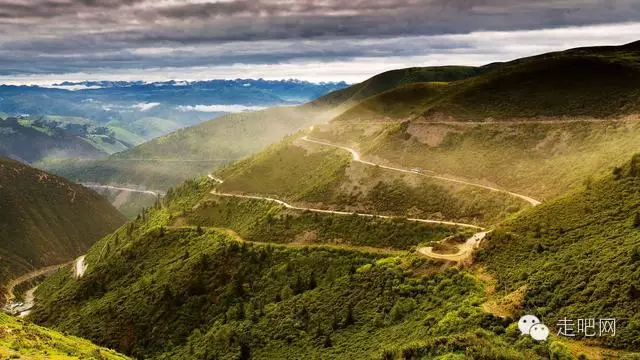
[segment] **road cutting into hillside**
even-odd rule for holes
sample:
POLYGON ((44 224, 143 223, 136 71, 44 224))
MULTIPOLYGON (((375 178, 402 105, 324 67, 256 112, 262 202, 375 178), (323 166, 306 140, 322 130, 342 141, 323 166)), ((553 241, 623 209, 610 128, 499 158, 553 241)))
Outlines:
POLYGON ((479 230, 484 230, 484 228, 470 224, 436 220, 412 218, 406 218, 398 216, 384 215, 368 214, 331 210, 318 209, 305 207, 300 207, 289 204, 281 200, 267 197, 245 195, 226 193, 221 193, 214 190, 210 193, 216 196, 241 198, 267 201, 276 203, 290 209, 302 211, 307 211, 319 213, 342 215, 354 215, 362 217, 389 219, 403 219, 408 221, 444 225, 468 228, 479 230))
POLYGON ((211 174, 208 174, 208 178, 216 182, 221 184, 225 182, 221 179, 211 174))
POLYGON ((460 263, 464 262, 469 259, 470 259, 474 251, 479 247, 480 243, 486 236, 489 232, 480 232, 475 234, 471 237, 464 243, 458 246, 458 252, 451 254, 443 254, 437 253, 433 251, 433 247, 424 247, 416 249, 419 253, 428 257, 438 259, 452 261, 460 263))
POLYGON ((408 251, 388 248, 382 248, 370 246, 363 246, 343 244, 338 244, 324 243, 314 244, 298 243, 294 242, 290 243, 282 243, 260 242, 247 240, 238 235, 233 229, 215 227, 179 226, 170 226, 166 229, 173 230, 182 230, 180 229, 196 230, 199 228, 203 230, 211 230, 224 233, 229 236, 234 240, 241 243, 246 243, 261 246, 268 246, 292 248, 308 248, 331 249, 337 249, 355 251, 364 253, 381 254, 392 256, 400 256, 406 254, 408 251))
POLYGON ((133 188, 123 186, 107 185, 88 183, 79 183, 83 186, 90 189, 100 189, 113 190, 130 192, 146 194, 154 196, 163 196, 167 194, 164 191, 154 190, 144 190, 133 188))
POLYGON ((423 176, 439 180, 470 186, 481 188, 492 191, 507 194, 521 199, 527 202, 533 206, 541 205, 541 202, 528 196, 493 187, 457 179, 437 175, 432 171, 428 171, 434 174, 426 174, 421 171, 405 169, 374 163, 369 161, 363 160, 361 155, 355 150, 351 148, 316 139, 312 139, 305 135, 302 140, 312 143, 341 149, 351 153, 353 161, 372 166, 376 166, 382 168, 398 172, 423 176))
POLYGON ((12 301, 15 297, 14 291, 17 286, 21 284, 34 279, 38 277, 55 271, 67 265, 71 264, 71 262, 66 262, 66 263, 44 267, 30 272, 19 277, 9 281, 6 287, 6 302, 8 303, 12 301))
POLYGON ((417 248, 417 252, 422 255, 435 259, 453 261, 458 263, 462 263, 469 259, 473 253, 479 246, 480 242, 484 239, 489 232, 483 228, 475 225, 470 224, 436 220, 409 218, 404 218, 397 216, 381 215, 354 213, 340 211, 328 210, 294 206, 281 200, 268 197, 223 193, 212 190, 210 194, 221 197, 241 198, 273 202, 282 206, 288 209, 340 215, 354 215, 364 217, 390 219, 403 219, 408 221, 451 226, 469 228, 480 231, 469 238, 465 243, 458 246, 458 252, 454 254, 441 254, 434 252, 432 247, 417 248))

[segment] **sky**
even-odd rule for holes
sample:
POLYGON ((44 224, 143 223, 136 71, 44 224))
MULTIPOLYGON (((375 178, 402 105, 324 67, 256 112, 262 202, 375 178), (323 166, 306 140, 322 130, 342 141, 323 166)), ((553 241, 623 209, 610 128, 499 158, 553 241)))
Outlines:
POLYGON ((143 80, 148 81, 252 78, 358 82, 383 71, 413 66, 458 65, 479 65, 580 46, 619 45, 640 39, 640 1, 635 0, 197 0, 0 0, 0 84, 48 84, 64 81, 102 80, 143 80))

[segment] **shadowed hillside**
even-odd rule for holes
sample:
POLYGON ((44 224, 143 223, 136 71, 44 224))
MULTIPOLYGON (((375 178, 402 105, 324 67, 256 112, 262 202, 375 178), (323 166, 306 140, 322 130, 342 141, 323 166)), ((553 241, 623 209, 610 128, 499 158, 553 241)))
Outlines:
POLYGON ((519 119, 547 117, 583 117, 610 118, 637 112, 640 108, 637 85, 640 78, 640 48, 635 43, 624 46, 584 48, 546 54, 505 63, 491 64, 475 70, 476 75, 465 79, 453 79, 448 82, 441 80, 424 80, 423 84, 400 86, 364 100, 341 115, 338 121, 365 121, 398 120, 408 118, 416 118, 432 121, 477 121, 519 119), (436 87, 438 91, 427 91, 430 87, 436 87))
POLYGON ((4 158, 0 158, 0 222, 0 258, 1 274, 0 283, 30 270, 69 261, 82 254, 96 241, 101 237, 117 228, 125 222, 125 218, 102 197, 90 190, 59 177, 51 175, 15 161, 4 158))

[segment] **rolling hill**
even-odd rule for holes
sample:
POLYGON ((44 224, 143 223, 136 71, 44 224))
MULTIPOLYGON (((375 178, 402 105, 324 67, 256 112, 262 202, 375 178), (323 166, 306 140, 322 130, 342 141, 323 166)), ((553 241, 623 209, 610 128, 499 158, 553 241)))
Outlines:
POLYGON ((0 262, 1 266, 0 283, 4 286, 7 280, 32 270, 69 261, 84 253, 99 238, 113 231, 125 222, 125 218, 104 199, 97 194, 81 186, 7 158, 0 158, 0 202, 2 206, 0 213, 0 262))
POLYGON ((640 67, 637 60, 640 56, 640 46, 638 42, 622 46, 581 48, 520 59, 511 62, 490 64, 473 71, 471 76, 453 81, 430 80, 417 84, 406 84, 364 99, 338 117, 337 121, 370 121, 416 119, 428 121, 480 121, 547 118, 545 117, 568 117, 613 118, 638 112, 639 108, 637 83, 640 76, 640 67))
POLYGON ((218 188, 219 192, 271 196, 291 203, 309 205, 314 208, 383 215, 398 215, 407 217, 454 221, 478 225, 495 223, 526 206, 526 202, 515 197, 485 189, 426 176, 419 169, 399 171, 351 160, 350 154, 346 150, 312 142, 299 134, 290 137, 258 154, 230 165, 215 173, 225 181, 218 188))

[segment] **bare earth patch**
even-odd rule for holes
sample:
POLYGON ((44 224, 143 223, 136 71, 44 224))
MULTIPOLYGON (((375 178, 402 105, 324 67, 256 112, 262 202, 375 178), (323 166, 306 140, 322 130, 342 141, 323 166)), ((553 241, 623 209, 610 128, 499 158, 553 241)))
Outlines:
POLYGON ((499 317, 509 317, 523 309, 524 301, 524 295, 526 291, 526 286, 523 286, 503 297, 496 297, 495 294, 491 295, 487 301, 482 304, 482 309, 487 312, 499 317))
POLYGON ((439 124, 418 123, 412 122, 407 129, 407 133, 411 135, 418 140, 418 141, 431 147, 435 147, 441 144, 448 134, 459 131, 452 127, 447 125, 439 124))
POLYGON ((294 243, 297 244, 303 245, 308 244, 313 244, 317 242, 317 233, 314 231, 306 231, 304 232, 296 235, 294 239, 294 243))

